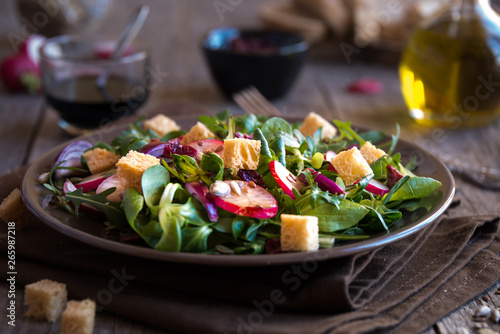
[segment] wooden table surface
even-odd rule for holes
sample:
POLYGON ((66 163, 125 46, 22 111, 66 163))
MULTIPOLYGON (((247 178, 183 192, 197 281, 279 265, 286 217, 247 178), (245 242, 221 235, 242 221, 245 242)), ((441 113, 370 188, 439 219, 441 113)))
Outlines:
MULTIPOLYGON (((478 129, 451 130, 426 128, 416 125, 408 115, 400 92, 397 64, 386 60, 391 57, 382 56, 374 57, 370 49, 363 49, 349 62, 338 53, 338 42, 315 47, 298 80, 286 98, 276 101, 276 105, 288 115, 304 116, 312 110, 330 119, 348 120, 363 127, 393 132, 395 123, 400 123, 402 138, 410 140, 437 155, 446 155, 463 160, 475 168, 481 167, 500 168, 500 122, 478 129), (376 95, 360 95, 346 92, 346 86, 353 81, 362 77, 374 77, 384 84, 383 92, 376 95)), ((200 39, 208 29, 223 25, 255 26, 260 25, 256 13, 258 7, 263 1, 233 1, 234 9, 219 16, 211 1, 193 0, 144 0, 151 8, 150 16, 139 37, 153 46, 152 66, 162 72, 161 82, 151 93, 151 97, 142 111, 154 110, 174 101, 188 101, 200 107, 207 113, 214 113, 227 108, 240 112, 234 102, 224 99, 213 83, 200 50, 200 39)), ((49 149, 70 139, 56 124, 58 117, 54 111, 46 108, 42 96, 12 95, 0 90, 0 149, 1 155, 0 176, 36 159, 49 149)), ((500 192, 478 187, 456 177, 457 196, 461 198, 462 204, 451 212, 451 216, 485 214, 499 214, 500 192)), ((469 328, 474 333, 473 314, 480 304, 500 307, 500 296, 493 294, 497 287, 486 294, 492 299, 488 302, 478 298, 432 326, 426 333, 456 333, 459 327, 469 328)), ((108 314, 100 312, 97 316, 95 333, 159 333, 163 331, 108 314)), ((0 5, 0 56, 13 52, 7 37, 10 32, 19 33, 21 28, 15 12, 14 0, 1 0, 0 5)), ((118 34, 135 2, 131 0, 115 1, 113 9, 98 31, 118 34)), ((51 325, 19 317, 15 328, 6 327, 6 317, 0 317, 0 333, 55 333, 59 331, 58 324, 51 325)), ((0 288, 0 309, 6 310, 6 285, 2 284, 0 288)), ((490 322, 490 326, 498 332, 500 327, 490 322)))

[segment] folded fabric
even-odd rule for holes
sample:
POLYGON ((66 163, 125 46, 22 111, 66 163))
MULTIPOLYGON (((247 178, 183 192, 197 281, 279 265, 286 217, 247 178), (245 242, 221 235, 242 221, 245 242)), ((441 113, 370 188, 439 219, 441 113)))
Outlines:
MULTIPOLYGON (((177 332, 232 333, 330 333, 395 332, 406 333, 422 331, 461 305, 490 288, 500 278, 499 218, 490 216, 454 218, 443 216, 440 221, 432 224, 422 231, 376 251, 339 259, 327 260, 311 257, 310 261, 289 265, 266 267, 222 267, 183 265, 139 258, 106 251, 82 243, 59 233, 35 218, 17 234, 16 252, 17 284, 24 285, 46 278, 66 283, 70 298, 77 299, 92 298, 97 302, 98 312, 105 310, 122 316, 177 332)), ((5 197, 13 187, 19 186, 23 171, 0 177, 0 197, 5 197)), ((4 235, 0 240, 0 248, 6 252, 6 244, 4 235)), ((3 224, 0 233, 7 229, 3 224)))

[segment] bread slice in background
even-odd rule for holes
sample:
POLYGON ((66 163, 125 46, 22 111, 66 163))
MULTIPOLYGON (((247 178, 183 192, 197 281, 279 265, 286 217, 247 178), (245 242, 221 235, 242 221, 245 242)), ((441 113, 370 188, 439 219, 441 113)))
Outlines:
POLYGON ((293 2, 281 2, 265 3, 261 6, 260 6, 258 14, 261 21, 266 25, 273 28, 299 33, 310 43, 315 43, 325 39, 328 34, 328 28, 325 22, 321 19, 296 7, 293 2))
POLYGON ((343 38, 352 31, 353 23, 353 17, 351 7, 345 2, 349 0, 293 0, 295 6, 299 11, 307 13, 312 16, 320 19, 324 22, 335 37, 343 38))

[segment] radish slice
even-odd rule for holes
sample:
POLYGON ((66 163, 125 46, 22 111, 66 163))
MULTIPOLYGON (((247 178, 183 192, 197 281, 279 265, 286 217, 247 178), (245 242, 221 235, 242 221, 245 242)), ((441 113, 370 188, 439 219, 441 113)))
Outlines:
POLYGON ((207 211, 208 216, 211 222, 216 222, 218 219, 218 215, 214 200, 207 187, 201 182, 194 182, 190 183, 186 183, 184 187, 186 190, 202 203, 207 211))
POLYGON ((85 178, 81 181, 76 184, 75 185, 76 188, 82 188, 82 191, 85 192, 97 189, 100 184, 108 177, 109 171, 105 171, 103 172, 89 176, 85 178))
POLYGON ((107 200, 111 202, 116 202, 118 203, 122 201, 122 195, 125 191, 127 187, 124 182, 118 175, 119 174, 115 174, 105 179, 101 184, 100 184, 96 190, 97 195, 98 194, 110 188, 115 187, 116 189, 114 192, 107 196, 107 200))
POLYGON ((254 218, 263 219, 271 218, 275 216, 278 210, 277 200, 268 191, 252 182, 238 181, 217 181, 230 184, 233 183, 231 192, 225 196, 214 196, 214 201, 216 205, 225 210, 241 216, 245 216, 254 218), (239 187, 239 191, 235 189, 235 187, 239 187))
POLYGON ((326 161, 332 162, 331 161, 337 154, 333 151, 327 151, 324 155, 326 161))
POLYGON ((272 175, 278 184, 284 191, 288 195, 293 199, 297 199, 293 193, 293 188, 299 192, 306 184, 299 179, 295 176, 283 166, 280 162, 276 161, 271 161, 269 164, 269 168, 272 175))
MULTIPOLYGON (((81 164, 81 157, 84 151, 92 147, 91 143, 83 140, 79 140, 71 143, 65 147, 56 160, 55 165, 63 161, 65 161, 59 167, 67 167, 84 168, 81 164)), ((81 172, 68 169, 59 169, 55 171, 54 176, 57 178, 63 178, 76 175, 80 175, 85 174, 81 172)))
MULTIPOLYGON (((91 205, 86 203, 82 203, 79 208, 79 212, 80 212, 93 216, 103 217, 105 216, 102 211, 91 205)), ((72 192, 78 189, 76 187, 68 178, 63 185, 62 192, 64 197, 68 192, 72 192)), ((68 203, 73 207, 74 207, 73 203, 68 203)))
POLYGON ((376 195, 382 196, 388 193, 390 190, 387 186, 380 182, 375 179, 372 178, 365 189, 370 192, 376 195))

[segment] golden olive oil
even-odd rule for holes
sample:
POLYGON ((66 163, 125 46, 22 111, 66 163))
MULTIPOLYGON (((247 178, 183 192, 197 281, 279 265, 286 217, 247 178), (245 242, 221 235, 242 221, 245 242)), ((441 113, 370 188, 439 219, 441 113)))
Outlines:
POLYGON ((444 126, 454 128, 490 124, 500 113, 500 39, 496 33, 498 29, 494 24, 486 24, 476 17, 467 16, 458 19, 451 17, 438 19, 418 29, 410 40, 402 56, 400 67, 401 88, 411 116, 419 123, 430 126, 444 126))

